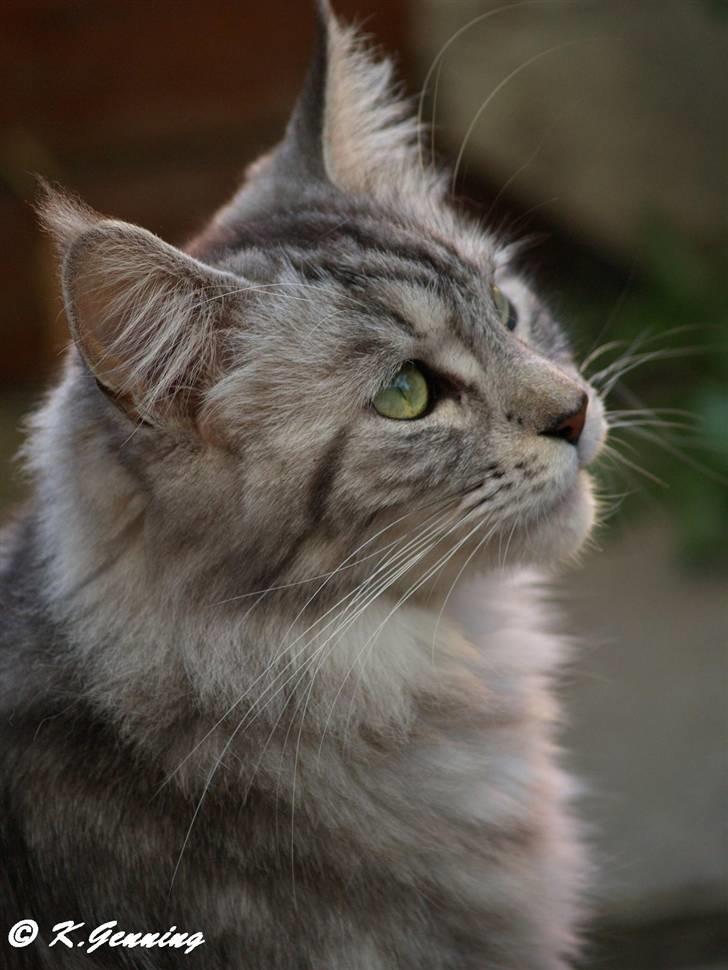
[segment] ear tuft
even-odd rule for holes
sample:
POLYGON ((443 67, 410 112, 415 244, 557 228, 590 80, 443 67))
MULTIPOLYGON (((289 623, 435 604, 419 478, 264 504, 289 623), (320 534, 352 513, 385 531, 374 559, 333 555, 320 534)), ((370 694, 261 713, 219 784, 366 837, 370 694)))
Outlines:
POLYGON ((141 228, 118 220, 106 219, 56 189, 44 185, 44 198, 38 207, 44 227, 53 235, 58 250, 65 309, 73 337, 82 357, 104 390, 133 418, 156 426, 193 424, 199 400, 220 370, 221 329, 233 319, 246 281, 208 266, 141 228))
POLYGON ((404 193, 416 199, 440 199, 445 191, 445 177, 421 161, 418 145, 418 122, 410 102, 400 94, 392 61, 372 51, 356 28, 340 22, 326 0, 316 0, 318 27, 314 51, 304 85, 282 140, 277 149, 249 171, 247 179, 231 203, 221 211, 217 221, 223 224, 238 222, 268 206, 298 201, 306 184, 327 183, 346 192, 375 194, 387 201, 404 193))
POLYGON ((351 26, 342 24, 331 14, 327 21, 328 54, 323 139, 323 147, 326 169, 333 183, 354 191, 375 191, 400 183, 418 172, 416 149, 418 128, 409 104, 397 90, 393 62, 387 57, 378 57, 367 45, 363 37, 351 26))
POLYGON ((99 223, 103 218, 80 200, 42 178, 38 178, 39 190, 39 197, 34 206, 42 227, 51 235, 58 253, 62 257, 81 236, 99 223))

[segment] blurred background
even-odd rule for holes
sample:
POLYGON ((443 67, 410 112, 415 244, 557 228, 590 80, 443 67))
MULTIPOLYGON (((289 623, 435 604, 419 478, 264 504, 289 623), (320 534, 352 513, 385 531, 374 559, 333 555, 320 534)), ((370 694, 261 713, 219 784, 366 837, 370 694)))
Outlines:
MULTIPOLYGON (((607 519, 580 569, 564 574, 557 589, 571 628, 586 641, 565 682, 568 762, 585 781, 584 805, 598 864, 585 970, 715 970, 728 968, 728 6, 723 0, 492 0, 336 0, 337 12, 361 22, 396 59, 413 95, 425 88, 420 107, 433 128, 423 147, 457 164, 456 199, 509 237, 533 241, 525 260, 545 296, 570 327, 578 356, 607 391, 616 429, 599 473, 607 519)), ((26 489, 11 460, 21 438, 20 420, 52 380, 67 340, 48 242, 37 229, 31 208, 35 172, 59 181, 102 211, 139 223, 181 244, 233 190, 245 164, 278 138, 305 69, 313 28, 312 4, 298 0, 4 0, 0 16, 0 513, 6 515, 26 489)))

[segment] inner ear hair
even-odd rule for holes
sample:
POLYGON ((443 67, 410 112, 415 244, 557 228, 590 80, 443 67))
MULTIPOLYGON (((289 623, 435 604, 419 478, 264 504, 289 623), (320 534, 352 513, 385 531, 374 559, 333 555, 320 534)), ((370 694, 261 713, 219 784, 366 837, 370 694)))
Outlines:
POLYGON ((65 307, 74 341, 98 383, 130 417, 154 425, 191 422, 201 395, 219 370, 220 333, 246 283, 236 276, 213 269, 142 228, 127 223, 98 217, 64 199, 55 212, 44 211, 44 221, 54 235, 60 251, 61 277, 65 307))

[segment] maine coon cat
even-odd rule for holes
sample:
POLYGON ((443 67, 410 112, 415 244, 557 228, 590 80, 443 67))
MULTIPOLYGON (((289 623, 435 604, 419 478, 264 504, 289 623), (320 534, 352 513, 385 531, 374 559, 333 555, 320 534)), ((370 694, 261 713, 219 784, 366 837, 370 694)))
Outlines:
POLYGON ((391 90, 391 69, 322 6, 319 50, 281 145, 251 168, 239 192, 186 249, 177 249, 141 228, 101 216, 54 190, 47 190, 42 216, 55 241, 72 340, 62 379, 35 418, 26 454, 35 481, 32 502, 4 534, 0 602, 0 910, 6 966, 14 968, 149 968, 371 970, 556 970, 570 965, 578 936, 585 861, 569 810, 570 785, 555 762, 554 734, 558 713, 550 687, 565 648, 542 601, 540 570, 576 553, 592 527, 594 504, 587 470, 605 435, 602 405, 573 363, 566 336, 514 267, 512 250, 450 205, 444 175, 420 163, 416 126, 391 90), (6 931, 28 917, 39 923, 39 938, 24 948, 9 947, 6 931), (146 936, 171 929, 205 937, 190 953, 146 936), (90 931, 111 921, 124 936, 87 951, 90 931), (83 924, 49 947, 62 923, 83 924))

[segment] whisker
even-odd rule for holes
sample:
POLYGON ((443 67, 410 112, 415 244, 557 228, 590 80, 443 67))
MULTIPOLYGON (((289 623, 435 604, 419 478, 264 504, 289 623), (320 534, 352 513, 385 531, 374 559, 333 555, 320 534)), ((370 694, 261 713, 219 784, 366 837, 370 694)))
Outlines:
MULTIPOLYGON (((622 286, 617 298, 607 316, 603 325, 597 333, 592 344, 592 348, 599 343, 615 321, 627 297, 627 295, 634 281, 636 269, 635 262, 633 262, 627 278, 622 286)), ((590 352, 585 362, 581 365, 580 370, 583 370, 594 355, 599 356, 599 348, 590 352)))
POLYGON ((498 203, 511 185, 515 182, 519 175, 527 169, 539 155, 551 134, 555 131, 562 119, 576 107, 584 102, 585 98, 580 98, 559 112, 550 124, 532 153, 513 173, 501 186, 492 201, 484 217, 484 222, 488 224, 498 203))
MULTIPOLYGON (((604 353, 623 345, 630 344, 630 349, 620 358, 611 363, 616 363, 640 347, 645 347, 659 340, 667 340, 681 334, 715 330, 720 332, 720 327, 713 324, 687 324, 679 325, 652 333, 647 328, 630 341, 626 339, 612 340, 593 350, 578 368, 583 372, 589 364, 604 353)), ((593 379, 593 375, 588 379, 593 379)))
POLYGON ((623 465, 635 471, 662 487, 668 487, 666 482, 659 478, 655 475, 629 459, 618 450, 614 444, 605 444, 602 448, 602 455, 607 459, 612 458, 617 466, 623 465))
MULTIPOLYGON (((505 4, 499 7, 476 16, 455 31, 441 47, 433 59, 423 82, 418 100, 417 121, 417 127, 418 133, 424 129, 424 106, 428 88, 434 71, 441 65, 445 54, 460 37, 478 24, 508 11, 520 8, 543 5, 556 2, 567 2, 567 0, 519 0, 519 2, 505 4)), ((425 168, 425 162, 420 139, 419 145, 420 167, 425 168)), ((433 105, 432 120, 433 129, 435 122, 436 101, 433 105)))
MULTIPOLYGON (((668 349, 637 355, 626 363, 623 367, 613 374, 600 390, 605 397, 609 395, 616 384, 628 373, 636 368, 657 360, 680 359, 690 356, 701 356, 708 353, 712 353, 718 350, 722 351, 726 349, 722 347, 711 347, 690 347, 672 351, 668 349)), ((599 386, 599 378, 592 377, 590 382, 599 386)))
POLYGON ((477 110, 466 132, 457 155, 451 180, 451 194, 455 193, 457 180, 468 142, 479 120, 485 111, 502 89, 521 73, 537 62, 551 55, 580 44, 586 43, 588 39, 580 39, 553 46, 534 55, 521 64, 500 81, 477 110))
POLYGON ((625 339, 618 339, 609 341, 591 351, 577 367, 581 372, 585 372, 586 368, 603 354, 619 347, 625 346, 629 342, 625 339))
POLYGON ((662 407, 650 408, 645 407, 641 408, 610 409, 606 412, 608 416, 616 415, 620 416, 627 415, 646 415, 650 416, 671 415, 693 419, 694 421, 699 422, 703 420, 700 415, 682 408, 662 407))
POLYGON ((640 427, 655 428, 663 429, 668 432, 675 430, 689 432, 697 439, 700 435, 700 428, 698 424, 659 418, 654 419, 638 416, 633 419, 626 417, 619 418, 608 418, 607 420, 610 430, 629 429, 640 427))
POLYGON ((728 485, 728 479, 708 466, 687 454, 681 449, 652 432, 641 427, 634 426, 623 430, 629 431, 658 446, 690 467, 723 485, 728 485))

